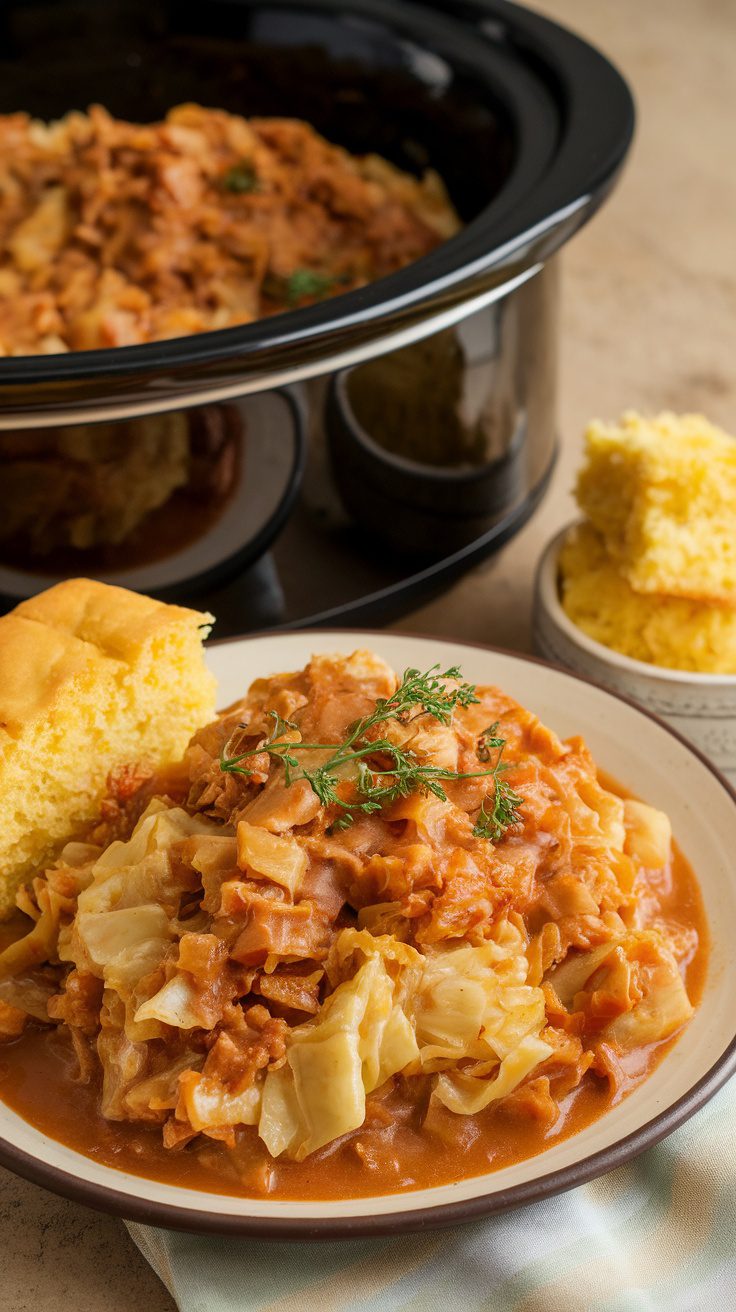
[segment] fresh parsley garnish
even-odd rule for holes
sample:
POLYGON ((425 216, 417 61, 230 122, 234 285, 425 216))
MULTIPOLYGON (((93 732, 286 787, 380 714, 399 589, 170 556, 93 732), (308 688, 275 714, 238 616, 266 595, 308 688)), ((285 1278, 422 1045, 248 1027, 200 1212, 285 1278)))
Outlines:
POLYGON ((491 772, 494 780, 493 806, 490 812, 486 809, 487 798, 483 802, 473 832, 474 836, 488 839, 493 842, 497 841, 508 828, 519 823, 522 818, 517 809, 523 802, 523 798, 500 776, 509 766, 501 760, 506 743, 498 733, 499 724, 497 720, 480 735, 477 746, 477 754, 480 761, 489 762, 493 751, 497 752, 491 772))
POLYGON ((277 302, 285 302, 291 308, 296 308, 305 300, 319 301, 329 295, 334 289, 351 281, 350 274, 333 275, 305 268, 298 268, 286 277, 272 272, 265 274, 262 286, 263 295, 277 302))
POLYGON ((229 169, 222 177, 222 186, 227 190, 236 194, 247 194, 255 192, 259 189, 259 178, 252 164, 247 161, 242 161, 229 169))
POLYGON ((476 749, 480 762, 491 762, 491 751, 496 753, 495 761, 487 769, 463 773, 420 761, 410 746, 405 748, 382 736, 368 736, 379 726, 393 720, 405 725, 426 715, 442 724, 450 724, 456 706, 466 707, 479 702, 474 685, 463 682, 458 666, 441 671, 438 664, 426 672, 408 668, 391 697, 377 699, 374 711, 349 726, 344 741, 338 744, 292 741, 289 735, 299 727, 274 711, 267 712, 273 723, 269 737, 251 750, 228 758, 226 746, 220 758, 221 771, 248 777, 254 772, 242 763, 263 752, 282 763, 286 787, 299 779, 306 780, 324 808, 335 807, 339 813, 330 827, 334 832, 349 827, 359 815, 372 814, 415 792, 430 793, 442 801, 448 800, 443 784, 470 778, 492 777, 494 783, 493 810, 488 812, 484 800, 473 834, 496 841, 508 827, 521 819, 516 809, 523 800, 499 776, 507 767, 501 759, 506 740, 498 736, 496 723, 481 735, 476 749), (312 752, 328 753, 327 759, 310 769, 297 754, 312 752), (343 796, 344 785, 349 784, 351 796, 343 796), (454 681, 456 686, 448 689, 445 682, 454 681), (353 767, 349 776, 345 767, 353 767))
POLYGON ((301 268, 293 271, 285 281, 285 293, 288 303, 293 307, 297 306, 301 301, 308 298, 321 299, 327 295, 340 281, 336 276, 301 268))

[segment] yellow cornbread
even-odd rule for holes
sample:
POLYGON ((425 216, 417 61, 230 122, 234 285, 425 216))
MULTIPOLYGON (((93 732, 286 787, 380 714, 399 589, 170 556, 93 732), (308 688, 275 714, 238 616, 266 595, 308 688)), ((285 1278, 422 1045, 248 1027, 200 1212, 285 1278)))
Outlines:
POLYGON ((145 760, 156 765, 179 759, 192 733, 213 717, 216 680, 205 667, 201 645, 212 617, 94 581, 80 579, 64 582, 23 603, 0 620, 0 917, 12 909, 17 886, 55 857, 62 844, 96 816, 109 771, 123 763, 145 760))
POLYGON ((587 635, 602 644, 631 658, 669 668, 714 674, 736 674, 736 609, 675 597, 636 593, 608 555, 603 539, 592 526, 583 523, 571 532, 562 549, 559 559, 561 601, 567 616, 587 635))
POLYGON ((592 423, 586 432, 586 458, 578 478, 576 493, 581 510, 602 536, 609 554, 636 593, 655 593, 736 607, 736 440, 698 415, 661 414, 650 420, 628 411, 617 424, 592 423))

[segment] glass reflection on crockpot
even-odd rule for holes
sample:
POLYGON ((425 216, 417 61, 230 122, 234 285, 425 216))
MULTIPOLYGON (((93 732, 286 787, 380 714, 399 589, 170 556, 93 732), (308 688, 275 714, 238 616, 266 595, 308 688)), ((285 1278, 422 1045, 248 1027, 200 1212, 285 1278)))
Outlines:
POLYGON ((328 416, 331 464, 344 507, 353 521, 371 530, 375 540, 394 551, 426 558, 457 551, 500 524, 528 497, 550 466, 554 451, 555 413, 557 270, 554 261, 512 294, 436 335, 337 375, 332 384, 328 416))
POLYGON ((235 488, 242 453, 241 428, 237 410, 231 405, 149 417, 135 421, 69 426, 59 429, 0 433, 0 558, 3 564, 56 577, 81 572, 101 573, 125 569, 162 559, 204 534, 225 508, 235 488))

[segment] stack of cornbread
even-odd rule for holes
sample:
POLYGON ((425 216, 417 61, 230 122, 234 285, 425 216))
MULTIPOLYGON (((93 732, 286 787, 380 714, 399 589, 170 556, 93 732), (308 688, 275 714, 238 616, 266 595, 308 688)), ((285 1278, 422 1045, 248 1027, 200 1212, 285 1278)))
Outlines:
POLYGON ((585 519, 570 535, 560 554, 561 601, 569 618, 594 640, 635 659, 669 668, 715 674, 736 674, 736 440, 700 416, 663 413, 651 420, 629 411, 615 425, 591 424, 585 436, 585 457, 575 492, 585 519))

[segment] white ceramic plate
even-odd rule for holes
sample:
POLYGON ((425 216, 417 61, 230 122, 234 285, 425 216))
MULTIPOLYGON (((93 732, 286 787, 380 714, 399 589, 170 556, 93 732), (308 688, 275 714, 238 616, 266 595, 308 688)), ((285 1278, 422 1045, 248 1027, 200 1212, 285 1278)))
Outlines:
POLYGON ((634 792, 670 814, 678 842, 699 878, 712 934, 710 967, 703 1001, 690 1025, 650 1078, 600 1120, 539 1156, 492 1173, 441 1187, 386 1196, 330 1202, 297 1202, 233 1197, 175 1187, 105 1167, 50 1139, 0 1103, 0 1161, 20 1174, 91 1205, 143 1221, 197 1231, 256 1233, 273 1237, 348 1236, 441 1226, 540 1199, 601 1174, 661 1139, 699 1108, 736 1069, 736 953, 736 875, 731 854, 736 850, 736 794, 693 748, 660 722, 623 699, 577 677, 532 660, 484 648, 400 634, 320 631, 231 640, 210 647, 209 661, 219 680, 221 705, 234 701, 256 676, 301 667, 312 653, 370 647, 397 668, 460 664, 465 677, 476 683, 498 683, 563 736, 582 732, 600 766, 634 792))

